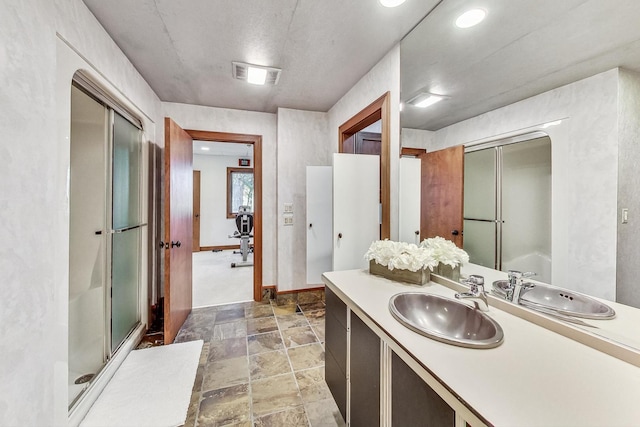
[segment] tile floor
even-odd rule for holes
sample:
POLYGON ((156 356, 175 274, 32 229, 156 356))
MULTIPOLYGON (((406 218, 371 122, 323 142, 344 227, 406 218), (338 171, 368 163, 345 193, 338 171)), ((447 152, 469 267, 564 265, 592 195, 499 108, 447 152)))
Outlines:
POLYGON ((293 304, 281 306, 271 303, 246 302, 194 309, 179 332, 175 342, 203 339, 204 343, 185 427, 226 426, 275 426, 279 427, 300 426, 345 426, 343 421, 324 379, 324 302, 318 301, 306 304, 293 304))

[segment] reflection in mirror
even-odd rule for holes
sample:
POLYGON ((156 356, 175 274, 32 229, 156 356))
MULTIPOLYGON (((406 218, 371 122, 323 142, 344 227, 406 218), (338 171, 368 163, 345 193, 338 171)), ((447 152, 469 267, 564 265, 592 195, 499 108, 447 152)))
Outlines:
MULTIPOLYGON (((640 2, 629 0, 610 2, 569 0, 558 3, 550 0, 488 0, 483 3, 488 12, 487 19, 478 26, 463 30, 451 25, 469 3, 461 0, 444 0, 401 42, 401 101, 405 105, 400 117, 402 147, 423 148, 431 152, 459 145, 469 146, 541 130, 551 139, 552 174, 550 178, 551 269, 549 273, 544 265, 529 268, 549 278, 550 284, 622 304, 612 303, 619 316, 597 330, 598 334, 632 345, 640 342, 640 333, 625 324, 625 320, 636 315, 639 311, 625 306, 640 307, 640 287, 634 285, 640 275, 637 244, 640 239, 640 221, 635 220, 634 213, 640 212, 640 175, 637 171, 640 155, 636 140, 640 134, 640 34, 640 2), (424 109, 405 103, 421 91, 447 96, 444 100, 424 109), (628 221, 621 221, 622 209, 628 209, 628 221)), ((537 246, 529 249, 541 263, 549 253, 537 246)), ((534 226, 525 238, 538 237, 534 226)), ((521 191, 515 185, 513 191, 523 196, 531 190, 521 191)), ((490 241, 484 243, 491 253, 496 251, 490 241)), ((504 279, 507 274, 496 271, 497 278, 504 279)), ((468 223, 463 237, 469 238, 468 223)))
POLYGON ((514 270, 535 272, 537 280, 547 283, 551 282, 551 141, 548 136, 539 133, 530 135, 531 139, 519 142, 519 137, 466 147, 464 163, 464 248, 470 256, 470 262, 503 271, 514 270))

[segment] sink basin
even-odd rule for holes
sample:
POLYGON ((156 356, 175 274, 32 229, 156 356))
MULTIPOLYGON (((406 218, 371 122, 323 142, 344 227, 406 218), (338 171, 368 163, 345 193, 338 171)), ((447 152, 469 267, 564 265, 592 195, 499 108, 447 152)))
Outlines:
MULTIPOLYGON (((591 297, 565 289, 548 286, 542 284, 526 283, 527 288, 521 290, 519 304, 534 309, 550 310, 565 315, 589 319, 610 319, 615 317, 615 311, 607 305, 591 297)), ((496 294, 504 297, 506 294, 505 290, 508 286, 508 280, 500 280, 493 283, 493 288, 496 294)))
POLYGON ((501 326, 484 313, 463 303, 456 300, 435 295, 415 292, 407 292, 393 295, 389 302, 389 308, 392 315, 402 324, 412 330, 426 337, 442 342, 468 348, 493 348, 498 346, 502 343, 504 335, 501 326))

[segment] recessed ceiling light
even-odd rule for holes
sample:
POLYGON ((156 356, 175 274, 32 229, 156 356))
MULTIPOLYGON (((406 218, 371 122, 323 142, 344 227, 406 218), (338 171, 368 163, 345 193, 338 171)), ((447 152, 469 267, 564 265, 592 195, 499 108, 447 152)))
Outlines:
POLYGON ((208 147, 203 146, 202 145, 201 150, 205 151, 209 151, 211 149, 208 147))
POLYGON ((455 23, 457 27, 462 28, 469 28, 474 26, 478 24, 483 21, 486 16, 486 11, 482 9, 473 9, 464 13, 458 17, 455 23))
POLYGON ((248 69, 247 82, 253 84, 264 85, 266 81, 267 71, 266 69, 249 66, 248 69))
POLYGON ((434 104, 446 98, 445 96, 437 95, 429 93, 421 93, 406 102, 412 105, 419 108, 425 108, 434 104))
POLYGON ((379 0, 382 5, 389 8, 398 6, 406 1, 404 0, 379 0))

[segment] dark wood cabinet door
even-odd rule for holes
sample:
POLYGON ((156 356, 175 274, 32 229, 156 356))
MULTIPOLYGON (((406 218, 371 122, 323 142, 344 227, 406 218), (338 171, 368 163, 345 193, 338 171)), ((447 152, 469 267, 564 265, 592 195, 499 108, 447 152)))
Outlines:
POLYGON ((453 409, 414 372, 400 357, 393 353, 392 358, 392 426, 407 426, 442 427, 455 425, 455 413, 453 409))
POLYGON ((374 427, 380 425, 380 354, 381 342, 379 337, 356 315, 352 311, 351 321, 350 374, 351 391, 350 396, 350 418, 352 427, 374 427))
POLYGON ((346 374, 347 358, 347 307, 329 288, 325 288, 326 311, 325 318, 325 380, 344 419, 346 420, 347 396, 347 378, 346 374))

